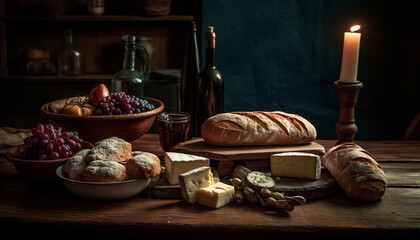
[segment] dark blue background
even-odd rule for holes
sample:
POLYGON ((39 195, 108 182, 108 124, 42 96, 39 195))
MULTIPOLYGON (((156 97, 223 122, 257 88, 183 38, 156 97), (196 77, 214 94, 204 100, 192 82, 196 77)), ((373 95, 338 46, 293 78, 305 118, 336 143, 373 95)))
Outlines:
POLYGON ((358 129, 355 140, 381 140, 402 139, 406 129, 420 109, 420 98, 418 94, 420 87, 418 74, 419 60, 419 22, 416 14, 419 9, 417 1, 327 0, 202 0, 202 27, 201 43, 204 50, 204 34, 209 26, 213 26, 216 33, 216 65, 225 78, 225 112, 235 111, 276 110, 299 114, 313 123, 318 132, 318 139, 336 139, 335 127, 339 112, 337 93, 333 83, 339 78, 344 34, 354 24, 362 24, 358 78, 364 85, 360 92, 355 112, 358 129))

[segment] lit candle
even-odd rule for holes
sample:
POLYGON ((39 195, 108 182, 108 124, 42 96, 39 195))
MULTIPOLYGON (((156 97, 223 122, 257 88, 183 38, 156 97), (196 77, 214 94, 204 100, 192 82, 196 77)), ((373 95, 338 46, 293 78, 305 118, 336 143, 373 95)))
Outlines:
POLYGON ((353 33, 359 29, 360 29, 360 25, 356 25, 350 28, 350 32, 345 32, 344 39, 342 61, 340 77, 339 82, 355 83, 357 80, 357 74, 358 66, 359 50, 361 34, 359 33, 353 33))

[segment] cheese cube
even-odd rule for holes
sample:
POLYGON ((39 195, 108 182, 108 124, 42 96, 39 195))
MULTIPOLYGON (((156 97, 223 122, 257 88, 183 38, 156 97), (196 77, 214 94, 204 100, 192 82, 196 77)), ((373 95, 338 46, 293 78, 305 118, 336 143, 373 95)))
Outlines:
POLYGON ((182 196, 185 201, 191 204, 198 202, 198 196, 197 191, 201 188, 207 187, 214 184, 213 174, 210 167, 206 166, 194 169, 179 175, 179 180, 182 196))
POLYGON ((217 209, 226 205, 234 200, 235 192, 235 190, 233 186, 225 184, 221 182, 218 182, 208 187, 199 189, 197 193, 198 193, 198 203, 202 205, 217 209))
POLYGON ((307 179, 312 180, 318 180, 321 176, 321 163, 320 156, 313 154, 309 153, 293 152, 284 153, 274 154, 270 156, 270 164, 271 176, 288 177, 294 177, 307 179))
POLYGON ((179 175, 193 169, 204 166, 209 166, 210 162, 208 158, 187 154, 174 152, 165 152, 165 170, 167 179, 170 184, 179 184, 179 178, 178 180, 179 175))

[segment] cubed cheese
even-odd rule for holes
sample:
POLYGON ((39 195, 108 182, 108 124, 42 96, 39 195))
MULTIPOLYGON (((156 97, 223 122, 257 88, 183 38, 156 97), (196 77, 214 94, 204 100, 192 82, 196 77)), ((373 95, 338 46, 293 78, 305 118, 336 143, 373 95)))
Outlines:
POLYGON ((235 190, 233 186, 225 184, 221 182, 218 182, 208 187, 202 188, 198 190, 198 203, 212 208, 217 208, 215 209, 222 207, 226 205, 234 200, 235 192, 235 190))
POLYGON ((270 160, 270 164, 271 176, 288 177, 294 177, 307 179, 312 180, 318 180, 321 176, 321 163, 320 156, 310 153, 292 152, 284 153, 275 154, 271 155, 270 160))
POLYGON ((179 179, 180 186, 183 199, 187 202, 191 204, 198 202, 198 196, 197 192, 200 188, 204 188, 214 184, 213 175, 209 166, 205 166, 203 167, 197 168, 184 173, 180 174, 179 179))
POLYGON ((179 184, 179 178, 178 180, 179 175, 193 169, 204 166, 209 166, 209 159, 204 157, 187 154, 174 152, 165 152, 165 170, 167 179, 170 184, 179 184))

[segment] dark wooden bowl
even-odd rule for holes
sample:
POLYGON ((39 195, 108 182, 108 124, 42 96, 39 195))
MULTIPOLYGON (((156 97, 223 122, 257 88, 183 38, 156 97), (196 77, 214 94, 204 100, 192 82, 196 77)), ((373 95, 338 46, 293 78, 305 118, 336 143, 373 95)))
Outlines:
MULTIPOLYGON (((19 145, 9 149, 6 156, 6 159, 14 164, 16 170, 19 175, 29 182, 45 184, 55 184, 59 183, 59 179, 56 174, 56 169, 60 166, 66 163, 69 158, 65 158, 54 160, 31 160, 23 159, 22 155, 25 145, 19 145)), ((82 149, 90 149, 94 146, 90 143, 85 141, 82 144, 82 149)))
POLYGON ((56 101, 44 104, 41 108, 41 114, 47 118, 54 127, 62 127, 64 130, 69 129, 72 131, 78 131, 80 137, 84 140, 94 143, 103 139, 114 136, 125 140, 126 141, 130 142, 140 137, 149 131, 153 124, 157 114, 163 111, 164 105, 160 100, 144 97, 148 101, 155 106, 155 109, 145 112, 133 114, 121 115, 103 115, 81 116, 67 115, 51 112, 49 110, 51 104, 57 103, 57 101, 64 101, 67 99, 56 100, 56 101))

